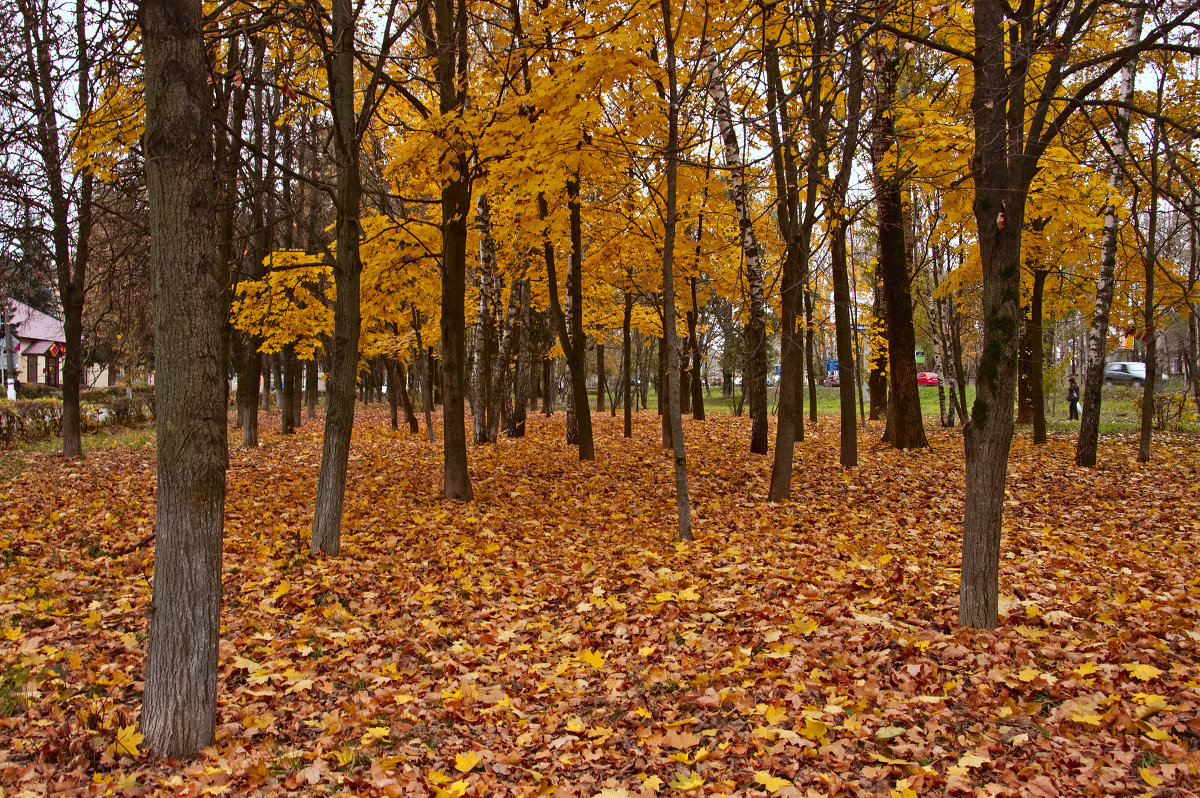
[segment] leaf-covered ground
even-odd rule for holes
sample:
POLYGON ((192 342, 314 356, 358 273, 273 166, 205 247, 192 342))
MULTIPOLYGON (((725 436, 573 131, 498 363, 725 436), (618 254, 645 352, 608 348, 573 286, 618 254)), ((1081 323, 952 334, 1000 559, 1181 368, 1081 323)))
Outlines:
POLYGON ((475 504, 442 501, 440 447, 387 427, 381 409, 361 411, 355 434, 342 557, 312 558, 306 544, 319 455, 317 424, 287 440, 269 431, 259 451, 230 450, 218 740, 197 762, 171 767, 145 759, 138 724, 152 550, 153 484, 152 450, 112 449, 75 464, 40 454, 0 487, 0 783, 5 795, 105 794, 597 795, 938 795, 1197 794, 1199 787, 1200 450, 1194 438, 1162 439, 1149 466, 1134 462, 1134 441, 1106 439, 1098 471, 1073 467, 1073 441, 1061 437, 1042 447, 1014 442, 1002 554, 1002 628, 991 633, 956 629, 957 569, 963 482, 961 432, 932 430, 932 450, 900 454, 877 446, 878 428, 864 432, 860 468, 838 467, 836 419, 823 420, 799 447, 792 504, 766 505, 770 460, 746 454, 747 420, 721 416, 687 424, 696 543, 673 542, 673 482, 654 414, 639 415, 633 442, 620 438, 620 420, 597 414, 598 462, 581 464, 563 442, 562 418, 531 418, 529 438, 470 450, 475 504))

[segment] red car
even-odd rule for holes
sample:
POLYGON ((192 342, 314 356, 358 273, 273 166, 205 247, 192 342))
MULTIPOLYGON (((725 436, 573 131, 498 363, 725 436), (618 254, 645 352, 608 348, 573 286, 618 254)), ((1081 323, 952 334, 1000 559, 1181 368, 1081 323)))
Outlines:
POLYGON ((935 386, 939 385, 939 375, 934 372, 919 372, 917 376, 917 382, 919 386, 935 386))

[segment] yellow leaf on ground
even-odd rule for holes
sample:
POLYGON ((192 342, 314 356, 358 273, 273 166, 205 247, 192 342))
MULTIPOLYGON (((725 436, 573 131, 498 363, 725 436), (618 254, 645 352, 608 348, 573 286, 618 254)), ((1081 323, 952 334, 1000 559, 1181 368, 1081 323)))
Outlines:
POLYGON ((789 779, 772 776, 769 772, 762 770, 754 772, 754 780, 765 787, 769 791, 774 793, 792 784, 789 779))
POLYGON ((598 670, 604 668, 605 662, 603 655, 590 649, 585 649, 579 654, 579 659, 583 662, 598 670))
POLYGON ((436 794, 436 798, 461 798, 466 792, 469 785, 469 781, 461 779, 456 781, 448 787, 439 789, 436 794))
POLYGON ((1147 681, 1155 678, 1162 674, 1163 671, 1151 665, 1140 663, 1135 664, 1127 664, 1123 666, 1129 673, 1133 677, 1142 681, 1147 681))
POLYGON ((1079 712, 1072 712, 1069 716, 1071 720, 1079 723, 1083 723, 1096 726, 1100 726, 1103 721, 1103 716, 1095 713, 1079 712))
POLYGON ((985 757, 973 754, 965 754, 958 759, 957 766, 965 768, 972 768, 979 767, 992 761, 990 758, 985 757))
POLYGON ((1150 767, 1144 767, 1139 769, 1139 775, 1145 783, 1152 787, 1159 787, 1163 782, 1162 778, 1152 773, 1150 767))
POLYGON ((390 734, 390 729, 386 727, 368 727, 359 740, 362 745, 367 745, 387 738, 390 734))
POLYGON ((804 728, 799 731, 800 735, 810 740, 815 740, 823 739, 828 733, 831 727, 823 722, 815 720, 811 718, 806 718, 804 728))
POLYGON ((457 754, 455 760, 455 769, 462 773, 468 773, 472 770, 479 764, 481 757, 477 752, 473 751, 457 754))
POLYGON ((696 773, 681 775, 674 779, 668 785, 680 791, 692 791, 698 789, 705 784, 703 777, 696 773))
POLYGON ((107 749, 114 756, 124 755, 139 756, 139 747, 144 737, 138 730, 137 723, 129 726, 119 727, 115 742, 107 749))

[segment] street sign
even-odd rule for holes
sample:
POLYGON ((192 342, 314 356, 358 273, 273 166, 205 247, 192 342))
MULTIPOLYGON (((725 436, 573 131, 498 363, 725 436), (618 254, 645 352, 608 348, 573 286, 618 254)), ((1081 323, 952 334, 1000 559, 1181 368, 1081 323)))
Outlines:
POLYGON ((826 364, 826 370, 828 373, 837 372, 839 371, 839 361, 836 359, 827 359, 826 364))

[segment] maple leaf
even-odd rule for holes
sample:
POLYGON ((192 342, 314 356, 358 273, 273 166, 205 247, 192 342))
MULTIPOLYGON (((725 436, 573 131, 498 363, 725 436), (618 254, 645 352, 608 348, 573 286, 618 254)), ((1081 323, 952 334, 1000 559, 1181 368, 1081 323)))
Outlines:
POLYGON ((776 777, 767 771, 759 770, 754 773, 754 780, 765 787, 770 793, 775 793, 787 786, 791 785, 791 781, 785 778, 776 777))
POLYGON ((386 727, 368 727, 360 739, 360 744, 367 745, 384 740, 390 735, 390 729, 386 727))
POLYGON ((466 792, 469 786, 469 782, 464 779, 459 779, 450 784, 448 787, 438 789, 435 794, 436 798, 461 798, 466 792))
POLYGON ((603 655, 590 649, 585 649, 579 655, 580 660, 598 670, 604 669, 605 664, 605 659, 603 655))
POLYGON ((143 740, 143 736, 138 730, 138 724, 127 726, 119 726, 114 742, 106 750, 106 754, 113 756, 127 755, 135 757, 139 755, 139 747, 143 740))
POLYGON ((462 773, 469 773, 478 765, 481 760, 479 753, 475 751, 470 751, 457 754, 455 758, 455 769, 462 773))
POLYGON ((679 791, 686 792, 696 790, 703 786, 705 782, 702 776, 695 772, 681 774, 667 784, 679 791))
POLYGON ((973 754, 963 754, 956 763, 960 768, 977 768, 992 761, 990 758, 985 757, 973 754))
POLYGON ((883 741, 886 741, 901 735, 905 733, 906 729, 894 726, 887 726, 879 729, 876 733, 876 738, 883 741))
POLYGON ((799 734, 809 740, 819 740, 824 738, 829 732, 831 728, 829 725, 815 719, 806 717, 804 728, 799 731, 799 734))
POLYGON ((1071 712, 1069 716, 1072 721, 1096 726, 1100 726, 1103 722, 1103 716, 1099 714, 1088 712, 1071 712))
POLYGON ((1162 675, 1163 671, 1151 665, 1140 663, 1132 663, 1123 665, 1132 677, 1142 681, 1147 681, 1158 677, 1162 675))

